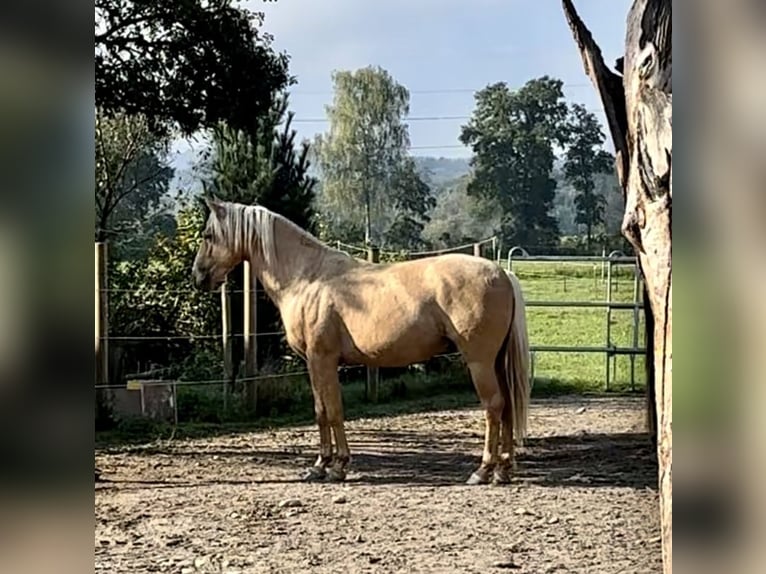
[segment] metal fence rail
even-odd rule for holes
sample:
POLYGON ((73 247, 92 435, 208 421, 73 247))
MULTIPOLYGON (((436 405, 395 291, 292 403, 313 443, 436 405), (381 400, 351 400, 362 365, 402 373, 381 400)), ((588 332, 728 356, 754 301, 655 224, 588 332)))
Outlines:
POLYGON ((609 391, 612 372, 617 369, 612 364, 618 355, 628 355, 630 360, 630 377, 631 390, 635 390, 635 356, 646 354, 646 348, 638 346, 638 337, 640 321, 640 312, 645 308, 640 299, 640 273, 636 257, 624 255, 620 250, 598 256, 560 256, 530 255, 527 250, 520 246, 509 248, 506 261, 507 269, 512 272, 514 262, 598 263, 602 263, 602 279, 606 280, 605 301, 526 301, 526 307, 595 308, 605 309, 605 341, 604 346, 530 345, 532 378, 534 379, 536 353, 543 352, 570 353, 603 353, 605 358, 605 390, 609 391), (611 338, 612 310, 633 310, 632 347, 619 347, 613 344, 611 338), (633 298, 632 302, 613 301, 613 269, 615 265, 632 265, 634 269, 633 298))

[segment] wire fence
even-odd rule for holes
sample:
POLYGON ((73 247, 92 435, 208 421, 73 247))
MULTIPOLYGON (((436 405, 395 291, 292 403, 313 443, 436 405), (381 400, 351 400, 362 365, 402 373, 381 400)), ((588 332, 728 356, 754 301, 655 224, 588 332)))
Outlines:
MULTIPOLYGON (((520 263, 547 262, 573 271, 575 275, 592 272, 594 285, 608 282, 603 299, 590 301, 562 298, 560 291, 552 298, 549 291, 539 293, 535 285, 526 293, 532 279, 547 285, 561 268, 546 268, 543 273, 531 272, 527 281, 523 281, 531 335, 532 369, 545 370, 546 361, 539 358, 540 354, 572 353, 581 354, 605 354, 606 389, 617 372, 616 357, 629 354, 631 388, 635 389, 635 358, 646 351, 638 345, 638 321, 642 306, 638 300, 638 285, 636 281, 632 300, 628 301, 613 297, 613 287, 621 275, 617 270, 621 264, 635 265, 635 259, 622 257, 531 256, 523 250, 510 251, 506 262, 500 255, 500 243, 497 237, 489 237, 480 241, 438 250, 408 252, 382 251, 383 256, 413 259, 447 253, 466 252, 487 256, 509 269, 520 263), (582 342, 561 345, 546 339, 550 334, 539 330, 535 312, 568 307, 574 311, 595 312, 601 309, 605 314, 604 345, 582 342), (610 338, 613 311, 633 310, 632 340, 629 344, 617 345, 610 338)), ((213 333, 155 332, 134 333, 123 331, 116 325, 109 325, 96 342, 106 350, 112 345, 150 345, 154 352, 152 361, 131 365, 136 368, 113 379, 108 373, 107 360, 102 357, 101 374, 99 378, 99 355, 97 350, 97 391, 124 392, 133 384, 133 389, 140 388, 142 412, 144 408, 144 391, 157 387, 172 387, 172 396, 176 397, 176 388, 215 389, 214 394, 225 409, 233 388, 243 392, 251 385, 286 380, 305 381, 309 375, 302 362, 286 347, 284 329, 258 331, 234 330, 229 319, 213 333), (230 346, 235 340, 244 345, 272 340, 270 348, 278 352, 269 365, 262 365, 253 372, 242 371, 243 362, 233 366, 227 353, 231 353, 230 346), (192 346, 196 343, 204 344, 212 361, 199 371, 181 371, 177 364, 162 364, 163 345, 184 343, 180 346, 167 347, 168 362, 180 352, 189 352, 192 359, 198 351, 192 346)), ((131 297, 176 296, 180 302, 192 297, 208 297, 195 288, 138 286, 134 288, 122 285, 115 288, 104 275, 97 283, 96 293, 107 301, 106 317, 109 303, 114 297, 125 296, 131 297)), ((245 288, 226 286, 227 294, 262 301, 268 300, 266 292, 260 285, 249 286, 245 288)), ((340 374, 361 382, 367 369, 364 365, 344 365, 339 370, 340 374)), ((335 247, 350 254, 369 254, 369 248, 335 241, 335 247)), ((459 353, 445 353, 434 356, 433 361, 449 359, 449 365, 458 364, 459 353)), ((568 376, 561 362, 554 364, 562 378, 568 376)), ((563 293, 567 292, 567 273, 563 273, 563 293)), ((178 408, 177 400, 190 400, 173 398, 174 409, 178 408)), ((219 298, 221 293, 212 293, 210 297, 219 298)), ((223 305, 211 298, 210 304, 223 305)), ((221 318, 226 310, 221 306, 221 318)), ((97 311, 97 331, 100 316, 97 311)), ((639 277, 631 273, 631 279, 639 277)))
MULTIPOLYGON (((120 392, 140 389, 142 410, 145 390, 172 385, 174 396, 177 388, 214 389, 214 393, 224 404, 232 388, 242 392, 251 385, 270 381, 307 379, 309 372, 287 346, 284 329, 243 331, 232 329, 232 317, 225 318, 228 304, 217 300, 222 293, 206 294, 191 286, 185 288, 142 285, 134 287, 123 284, 115 286, 108 272, 115 269, 104 264, 105 254, 97 248, 97 268, 103 272, 96 286, 97 304, 105 307, 97 317, 97 330, 100 322, 104 322, 103 333, 97 339, 97 349, 101 346, 101 374, 95 387, 97 391, 120 392), (143 305, 148 299, 162 302, 163 311, 176 302, 201 301, 220 309, 221 320, 214 332, 145 332, 137 332, 143 325, 123 321, 110 323, 109 318, 116 300, 120 300, 123 313, 132 312, 131 303, 143 305), (256 347, 256 341, 264 341, 277 354, 253 372, 243 371, 243 357, 233 362, 231 347, 236 341, 256 347), (193 359, 202 347, 193 348, 195 344, 204 344, 210 359, 199 368, 193 359), (190 353, 191 368, 176 364, 180 353, 190 353), (120 360, 128 361, 127 368, 109 363, 114 357, 116 348, 121 353, 120 360), (139 360, 135 356, 152 357, 139 360)), ((240 303, 252 297, 257 303, 271 305, 266 292, 259 284, 254 282, 244 287, 225 285, 226 297, 240 296, 240 303)), ((408 258, 471 249, 474 243, 438 251, 403 253, 385 250, 384 255, 408 258)), ((363 365, 345 365, 340 367, 339 374, 349 376, 358 381, 363 379, 367 368, 363 365)), ((347 253, 369 255, 366 247, 336 242, 337 247, 347 253)), ((432 361, 458 358, 458 353, 446 353, 433 357, 432 361)), ((494 243, 494 237, 479 243, 494 243)))

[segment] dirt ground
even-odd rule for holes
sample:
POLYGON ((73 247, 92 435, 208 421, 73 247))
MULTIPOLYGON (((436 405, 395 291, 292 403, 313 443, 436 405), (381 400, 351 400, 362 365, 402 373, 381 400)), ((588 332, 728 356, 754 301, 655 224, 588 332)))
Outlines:
POLYGON ((313 426, 175 442, 165 446, 96 453, 95 460, 104 480, 95 485, 95 571, 114 573, 175 572, 303 573, 384 573, 511 572, 536 573, 648 573, 661 571, 655 459, 643 429, 643 401, 635 398, 586 399, 579 397, 533 401, 530 416, 530 441, 519 453, 519 466, 512 485, 502 487, 462 485, 478 463, 483 443, 483 413, 476 409, 358 420, 346 424, 353 458, 346 484, 306 484, 298 480, 302 470, 314 460, 319 436, 313 426))

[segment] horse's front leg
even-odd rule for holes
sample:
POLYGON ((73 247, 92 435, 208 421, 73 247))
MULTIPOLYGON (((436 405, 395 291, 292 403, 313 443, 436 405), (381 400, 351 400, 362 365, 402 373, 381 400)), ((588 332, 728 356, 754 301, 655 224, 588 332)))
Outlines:
POLYGON ((343 406, 341 389, 338 377, 338 365, 337 358, 319 354, 308 357, 309 371, 316 398, 317 394, 322 405, 327 423, 327 440, 331 429, 335 439, 336 451, 334 460, 327 470, 327 475, 330 480, 339 481, 345 480, 347 467, 350 461, 350 452, 345 434, 343 406))
POLYGON ((308 468, 304 475, 304 480, 309 481, 325 480, 327 473, 327 467, 332 463, 332 447, 331 430, 324 401, 315 381, 314 377, 310 377, 315 409, 316 420, 319 432, 320 444, 319 453, 314 465, 308 468))

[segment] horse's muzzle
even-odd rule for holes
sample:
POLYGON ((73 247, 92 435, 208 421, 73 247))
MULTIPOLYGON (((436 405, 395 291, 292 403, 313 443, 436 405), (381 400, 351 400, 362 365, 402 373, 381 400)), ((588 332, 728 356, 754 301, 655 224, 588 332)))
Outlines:
POLYGON ((211 272, 212 271, 201 271, 194 267, 193 272, 193 280, 196 287, 201 290, 206 291, 216 291, 225 281, 225 279, 220 280, 216 280, 211 272))
POLYGON ((192 271, 193 281, 195 285, 198 289, 210 289, 210 277, 209 273, 203 272, 195 267, 192 271))

